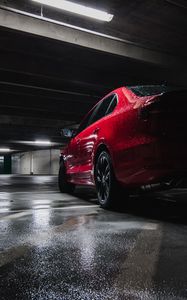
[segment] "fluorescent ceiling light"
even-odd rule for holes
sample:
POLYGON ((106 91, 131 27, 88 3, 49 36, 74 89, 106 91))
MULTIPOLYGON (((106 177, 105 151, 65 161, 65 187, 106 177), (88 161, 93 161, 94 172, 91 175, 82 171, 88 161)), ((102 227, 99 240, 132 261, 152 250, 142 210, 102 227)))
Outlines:
POLYGON ((35 144, 40 145, 51 145, 51 142, 47 140, 37 140, 36 139, 35 144))
POLYGON ((0 148, 0 152, 10 152, 10 149, 8 148, 0 148))
POLYGON ((64 10, 70 12, 85 16, 96 19, 108 22, 112 21, 113 15, 108 13, 107 12, 96 9, 82 5, 68 1, 60 0, 31 0, 33 1, 41 4, 50 6, 64 10))

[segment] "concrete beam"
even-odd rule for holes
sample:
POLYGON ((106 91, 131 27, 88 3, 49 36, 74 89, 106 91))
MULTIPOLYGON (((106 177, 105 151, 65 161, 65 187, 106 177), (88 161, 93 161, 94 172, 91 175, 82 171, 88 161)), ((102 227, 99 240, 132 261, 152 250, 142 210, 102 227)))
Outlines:
POLYGON ((1 113, 0 114, 0 126, 23 126, 25 129, 26 127, 33 128, 42 128, 47 129, 52 128, 50 129, 56 128, 60 128, 66 126, 73 123, 70 121, 63 121, 65 120, 54 118, 56 119, 49 119, 41 117, 39 118, 30 117, 15 115, 5 115, 1 113))
POLYGON ((175 67, 179 68, 183 66, 185 62, 174 56, 156 51, 144 48, 140 46, 130 43, 130 42, 113 37, 104 35, 73 26, 69 26, 65 24, 42 17, 38 16, 34 16, 24 12, 19 13, 15 11, 0 9, 0 26, 3 27, 44 37, 88 48, 109 53, 123 57, 137 60, 167 67, 175 67))

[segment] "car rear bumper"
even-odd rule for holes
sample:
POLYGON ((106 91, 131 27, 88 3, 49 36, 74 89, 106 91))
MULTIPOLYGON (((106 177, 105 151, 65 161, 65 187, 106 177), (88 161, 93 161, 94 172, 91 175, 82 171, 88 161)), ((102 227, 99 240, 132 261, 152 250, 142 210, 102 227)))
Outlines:
POLYGON ((123 165, 123 169, 119 174, 119 180, 122 184, 130 186, 137 186, 154 183, 160 182, 166 178, 177 178, 181 176, 187 176, 187 142, 184 140, 163 140, 157 140, 148 144, 141 145, 133 149, 129 149, 128 152, 133 151, 133 157, 131 154, 131 161, 125 161, 123 165))

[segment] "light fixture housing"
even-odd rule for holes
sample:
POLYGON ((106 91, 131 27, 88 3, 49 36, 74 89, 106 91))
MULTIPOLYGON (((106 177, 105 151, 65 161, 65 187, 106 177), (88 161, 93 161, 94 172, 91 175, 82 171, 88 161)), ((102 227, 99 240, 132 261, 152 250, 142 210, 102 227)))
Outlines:
POLYGON ((107 22, 109 22, 112 20, 113 16, 113 15, 101 10, 78 4, 70 1, 60 0, 32 0, 32 1, 45 5, 57 8, 63 10, 73 13, 96 19, 99 20, 107 22))
POLYGON ((47 140, 35 140, 34 144, 35 143, 37 145, 46 146, 50 146, 51 144, 51 142, 47 140))
POLYGON ((0 152, 10 152, 11 151, 10 148, 0 148, 0 152))

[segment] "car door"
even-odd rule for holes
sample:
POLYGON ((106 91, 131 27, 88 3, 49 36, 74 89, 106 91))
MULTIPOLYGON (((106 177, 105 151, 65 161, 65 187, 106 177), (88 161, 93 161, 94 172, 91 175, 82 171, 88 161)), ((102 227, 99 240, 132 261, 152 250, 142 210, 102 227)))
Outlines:
POLYGON ((98 103, 98 104, 94 109, 91 117, 88 124, 87 128, 86 128, 80 133, 78 137, 79 139, 79 153, 78 157, 79 161, 79 170, 78 179, 80 184, 93 184, 93 170, 92 166, 94 149, 99 141, 101 126, 102 126, 102 122, 103 121, 99 122, 106 114, 111 112, 110 108, 116 95, 113 94, 107 97, 106 97, 98 103))
POLYGON ((66 159, 66 163, 67 175, 68 175, 71 182, 78 183, 77 181, 79 170, 80 163, 79 154, 80 153, 79 146, 80 148, 79 141, 80 143, 79 133, 83 131, 88 125, 88 124, 93 112, 93 110, 91 110, 86 116, 81 123, 79 127, 75 136, 71 138, 71 139, 67 148, 66 159))
POLYGON ((79 165, 78 162, 78 153, 77 142, 76 137, 72 137, 70 141, 67 148, 66 157, 66 165, 67 175, 68 175, 70 180, 73 181, 76 179, 76 175, 78 172, 79 165))

